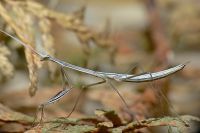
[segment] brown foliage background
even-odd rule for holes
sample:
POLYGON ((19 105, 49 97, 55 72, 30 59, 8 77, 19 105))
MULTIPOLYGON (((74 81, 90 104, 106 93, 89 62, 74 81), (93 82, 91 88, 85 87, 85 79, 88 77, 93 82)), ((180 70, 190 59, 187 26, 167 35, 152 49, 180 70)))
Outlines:
MULTIPOLYGON (((82 85, 92 83, 98 80, 87 75, 82 74, 69 70, 68 72, 75 88, 71 93, 67 95, 57 103, 49 106, 45 110, 45 120, 50 122, 42 126, 31 128, 31 122, 38 106, 55 94, 61 89, 61 84, 59 67, 50 62, 41 62, 38 57, 10 38, 2 34, 0 36, 0 73, 1 89, 0 100, 1 104, 0 130, 5 132, 42 131, 97 132, 127 132, 131 131, 150 132, 174 132, 177 128, 151 128, 153 127, 168 126, 176 127, 183 132, 199 132, 199 127, 195 124, 191 124, 192 128, 181 130, 185 125, 180 120, 176 114, 183 115, 183 114, 200 116, 199 111, 200 90, 199 86, 200 66, 198 59, 200 51, 199 42, 200 32, 200 13, 199 2, 194 0, 181 2, 168 0, 122 1, 80 1, 62 0, 58 1, 8 0, 2 0, 0 3, 0 25, 1 29, 14 35, 24 42, 40 52, 46 52, 51 55, 76 65, 100 71, 127 73, 130 68, 139 63, 137 69, 133 69, 130 73, 141 73, 141 71, 158 71, 173 65, 190 61, 190 63, 184 70, 169 77, 152 83, 132 84, 134 83, 116 83, 115 86, 119 90, 126 100, 130 108, 136 118, 141 121, 143 125, 132 122, 130 113, 125 108, 117 94, 107 85, 100 85, 86 90, 82 95, 77 108, 72 115, 70 119, 63 119, 59 118, 67 115, 74 103, 82 85), (169 115, 172 117, 164 117, 169 115)), ((187 121, 199 119, 191 116, 182 116, 182 119, 187 121)))

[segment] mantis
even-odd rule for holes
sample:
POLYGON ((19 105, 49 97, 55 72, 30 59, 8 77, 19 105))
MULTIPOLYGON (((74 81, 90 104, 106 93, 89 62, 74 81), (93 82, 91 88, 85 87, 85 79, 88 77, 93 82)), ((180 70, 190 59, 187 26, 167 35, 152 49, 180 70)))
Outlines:
MULTIPOLYGON (((66 68, 81 72, 82 73, 88 74, 96 77, 102 79, 102 81, 87 85, 82 88, 87 88, 93 86, 104 83, 108 83, 110 86, 110 87, 114 89, 120 97, 128 109, 128 106, 124 99, 117 89, 114 86, 111 81, 112 80, 119 82, 131 82, 135 83, 140 82, 146 82, 155 80, 163 78, 168 76, 176 72, 181 70, 185 67, 187 63, 180 64, 176 66, 162 71, 156 72, 152 72, 144 73, 136 75, 127 74, 119 73, 114 73, 106 72, 96 71, 89 69, 77 66, 63 61, 45 53, 39 52, 34 49, 29 45, 25 43, 17 38, 4 31, 0 29, 0 31, 13 39, 24 46, 24 47, 28 49, 33 53, 37 55, 41 58, 41 61, 50 61, 55 63, 61 66, 61 71, 62 81, 64 81, 63 85, 63 89, 54 96, 50 98, 50 99, 39 106, 39 108, 41 108, 43 113, 43 111, 44 107, 53 103, 54 103, 59 100, 64 96, 71 91, 73 87, 69 84, 70 83, 69 78, 64 68, 66 68), (67 87, 67 83, 68 81, 69 87, 70 88, 67 87)), ((77 102, 76 103, 74 106, 72 112, 68 115, 69 117, 75 108, 77 103, 77 102)))

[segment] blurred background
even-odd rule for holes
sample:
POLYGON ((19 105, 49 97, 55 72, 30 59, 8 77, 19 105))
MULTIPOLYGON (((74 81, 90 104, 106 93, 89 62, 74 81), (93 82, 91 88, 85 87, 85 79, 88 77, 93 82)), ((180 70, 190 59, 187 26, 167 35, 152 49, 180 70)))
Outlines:
MULTIPOLYGON (((4 30, 26 42, 39 51, 47 53, 69 63, 94 70, 109 72, 138 74, 145 72, 151 72, 163 70, 178 64, 189 62, 184 69, 166 78, 154 82, 144 83, 135 83, 113 82, 124 98, 137 119, 141 119, 153 117, 184 115, 192 115, 200 117, 200 83, 200 64, 199 60, 200 56, 200 0, 184 0, 180 1, 168 0, 128 0, 124 1, 120 0, 101 1, 95 0, 59 0, 21 1, 11 0, 0 2, 0 27, 4 30)), ((8 36, 0 34, 0 103, 16 111, 32 116, 34 116, 38 106, 53 96, 62 89, 62 84, 60 72, 60 67, 52 63, 40 62, 37 57, 32 56, 29 51, 24 50, 23 46, 8 36)), ((108 109, 115 110, 123 120, 130 121, 131 117, 119 96, 106 84, 102 84, 84 90, 77 106, 71 117, 74 118, 86 117, 94 114, 95 109, 108 109)), ((66 70, 74 87, 72 91, 56 103, 49 106, 45 109, 45 119, 67 116, 73 107, 77 97, 81 91, 81 86, 99 81, 100 79, 81 73, 67 69, 66 70)), ((166 128, 152 128, 142 132, 168 132, 166 128)), ((195 124, 185 132, 196 133, 200 131, 198 124, 195 124)))

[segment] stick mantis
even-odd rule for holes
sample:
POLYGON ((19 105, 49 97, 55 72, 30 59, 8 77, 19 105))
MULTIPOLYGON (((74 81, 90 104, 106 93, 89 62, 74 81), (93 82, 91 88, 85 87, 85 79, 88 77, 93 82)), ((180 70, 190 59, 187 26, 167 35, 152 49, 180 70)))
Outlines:
MULTIPOLYGON (((129 74, 115 73, 106 72, 96 71, 89 69, 77 66, 63 61, 45 53, 39 52, 34 49, 29 45, 25 43, 17 38, 6 32, 0 29, 0 31, 13 39, 24 46, 24 47, 28 49, 33 53, 37 55, 41 58, 41 61, 50 61, 55 63, 61 66, 61 69, 62 81, 64 81, 63 85, 63 89, 54 96, 50 98, 50 99, 39 106, 42 110, 42 113, 44 108, 44 107, 57 101, 61 99, 65 94, 69 93, 72 88, 73 88, 69 83, 70 83, 69 78, 64 68, 66 68, 81 72, 87 74, 100 78, 102 81, 87 85, 84 87, 82 88, 87 88, 92 86, 104 83, 108 83, 112 89, 114 89, 122 100, 123 102, 126 106, 128 109, 128 106, 124 99, 117 89, 114 86, 111 81, 112 80, 114 80, 118 82, 146 82, 155 80, 163 78, 168 76, 174 73, 183 69, 186 65, 186 63, 177 65, 177 66, 167 69, 162 71, 156 72, 151 73, 151 72, 134 75, 129 74), (67 81, 69 85, 69 88, 65 87, 67 86, 66 79, 67 81)), ((68 116, 70 116, 76 106, 76 103, 73 108, 72 112, 70 112, 68 116)), ((42 121, 42 116, 41 119, 42 121)))

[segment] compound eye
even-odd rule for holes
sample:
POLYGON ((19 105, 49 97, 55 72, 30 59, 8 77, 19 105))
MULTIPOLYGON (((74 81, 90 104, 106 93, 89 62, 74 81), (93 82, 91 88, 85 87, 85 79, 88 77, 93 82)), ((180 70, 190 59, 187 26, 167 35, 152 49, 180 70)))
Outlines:
POLYGON ((48 54, 47 56, 44 57, 40 60, 43 61, 48 60, 50 58, 48 54))

